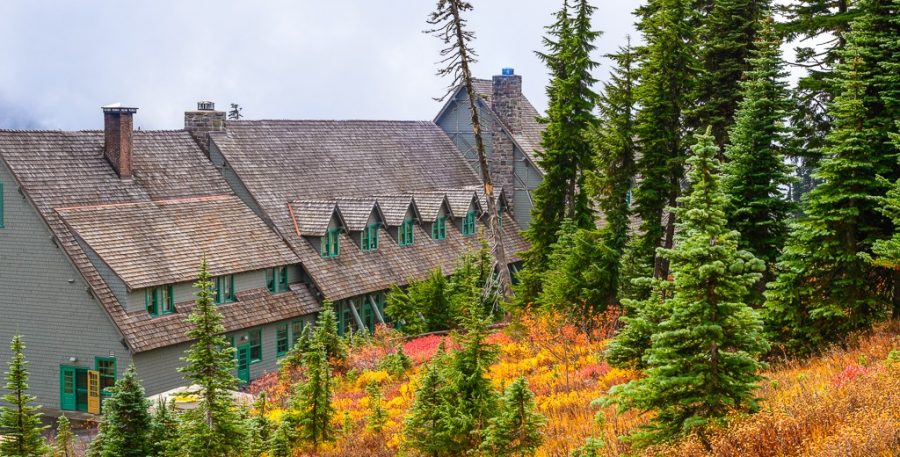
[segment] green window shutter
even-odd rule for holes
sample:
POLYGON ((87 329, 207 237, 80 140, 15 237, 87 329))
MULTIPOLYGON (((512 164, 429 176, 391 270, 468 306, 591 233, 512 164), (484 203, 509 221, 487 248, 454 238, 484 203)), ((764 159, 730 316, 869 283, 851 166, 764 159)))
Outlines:
POLYGON ((223 302, 222 289, 222 283, 223 277, 215 277, 215 297, 214 301, 216 304, 220 304, 223 302))
POLYGON ((278 291, 283 292, 289 290, 288 270, 287 266, 283 266, 278 269, 278 291))
POLYGON ((278 326, 276 330, 276 356, 279 357, 284 356, 288 352, 289 346, 288 329, 288 325, 289 324, 285 323, 278 326))
POLYGON ((378 249, 379 245, 379 232, 377 223, 370 226, 370 227, 372 234, 372 240, 373 242, 372 249, 378 249))
POLYGON ((161 297, 160 303, 162 307, 162 314, 170 314, 175 312, 174 299, 174 285, 169 285, 162 288, 160 288, 160 295, 161 295, 165 295, 161 297))
POLYGON ((276 278, 275 280, 276 272, 276 268, 271 268, 266 270, 266 280, 267 288, 269 291, 274 293, 276 290, 276 278))
POLYGON ((156 293, 156 288, 149 288, 145 290, 145 307, 150 315, 154 317, 158 315, 158 310, 156 306, 156 301, 154 297, 155 291, 156 293))
POLYGON ((235 298, 234 276, 235 275, 229 275, 228 278, 228 285, 226 301, 231 302, 235 301, 236 297, 235 298))
POLYGON ((363 230, 362 235, 361 246, 363 251, 368 251, 369 249, 369 234, 368 227, 367 227, 363 230))

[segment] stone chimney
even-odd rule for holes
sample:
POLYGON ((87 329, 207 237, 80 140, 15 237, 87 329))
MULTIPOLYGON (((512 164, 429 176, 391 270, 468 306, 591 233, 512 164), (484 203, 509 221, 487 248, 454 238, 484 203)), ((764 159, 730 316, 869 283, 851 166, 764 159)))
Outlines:
POLYGON ((514 74, 513 68, 503 68, 500 75, 493 76, 492 83, 491 105, 493 111, 503 124, 494 122, 492 126, 492 151, 490 159, 490 166, 494 188, 503 189, 510 203, 511 210, 514 199, 514 147, 513 140, 503 130, 504 125, 513 136, 522 131, 522 115, 521 111, 522 89, 522 77, 514 74))
POLYGON ((196 111, 186 111, 184 115, 184 129, 190 133, 207 155, 209 154, 208 147, 208 132, 225 131, 226 125, 226 113, 223 111, 216 111, 213 101, 198 101, 196 111))
POLYGON ((133 115, 137 110, 137 108, 121 106, 120 102, 102 107, 104 114, 104 155, 115 170, 120 178, 130 178, 132 174, 133 130, 133 115))

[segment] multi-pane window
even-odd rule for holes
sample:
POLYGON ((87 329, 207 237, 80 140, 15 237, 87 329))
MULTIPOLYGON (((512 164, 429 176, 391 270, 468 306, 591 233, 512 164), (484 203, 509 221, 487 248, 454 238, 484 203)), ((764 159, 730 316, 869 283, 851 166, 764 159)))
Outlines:
POLYGON ((402 224, 399 230, 399 245, 404 246, 412 244, 414 239, 413 230, 414 221, 411 219, 406 219, 402 224))
POLYGON ((307 331, 307 325, 305 321, 300 320, 296 320, 291 322, 291 347, 293 347, 304 331, 307 331))
POLYGON ((248 332, 248 338, 250 349, 250 355, 251 363, 260 362, 262 359, 262 334, 261 329, 256 329, 248 332))
POLYGON ((432 238, 438 240, 442 240, 446 238, 446 216, 439 216, 436 220, 432 226, 432 238))
POLYGON ((224 276, 215 277, 215 304, 229 303, 235 301, 234 275, 226 275, 224 276))
POLYGON ((266 269, 266 282, 268 290, 273 293, 289 291, 288 269, 287 266, 266 269))
POLYGON ((470 236, 475 234, 475 211, 470 209, 467 213, 463 221, 462 232, 464 236, 470 236))
POLYGON ((325 258, 337 257, 339 254, 339 239, 340 229, 334 228, 336 229, 329 229, 321 240, 321 256, 325 258))
POLYGON ((95 357, 95 367, 100 376, 100 389, 104 390, 115 385, 116 379, 116 359, 111 357, 95 357))
POLYGON ((279 357, 283 356, 287 353, 289 349, 289 345, 288 324, 284 323, 277 326, 276 331, 276 356, 279 357))
POLYGON ((174 292, 174 285, 161 286, 152 287, 145 289, 145 306, 148 312, 152 316, 156 316, 175 313, 174 292))
POLYGON ((379 224, 371 224, 364 228, 362 233, 361 246, 363 251, 372 251, 378 249, 378 232, 379 224))

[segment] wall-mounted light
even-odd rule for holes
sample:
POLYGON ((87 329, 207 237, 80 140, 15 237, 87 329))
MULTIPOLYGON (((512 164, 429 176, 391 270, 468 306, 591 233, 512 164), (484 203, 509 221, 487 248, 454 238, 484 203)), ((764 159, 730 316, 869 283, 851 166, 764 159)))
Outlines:
POLYGON ((72 356, 67 360, 71 363, 76 363, 78 361, 77 357, 72 356))

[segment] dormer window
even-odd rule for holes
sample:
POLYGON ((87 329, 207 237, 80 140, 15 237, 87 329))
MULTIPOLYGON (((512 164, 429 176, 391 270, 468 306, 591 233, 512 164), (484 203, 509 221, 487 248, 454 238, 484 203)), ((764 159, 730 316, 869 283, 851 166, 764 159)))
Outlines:
POLYGON ((446 216, 439 216, 435 221, 432 226, 432 238, 436 240, 442 240, 446 238, 446 216))
POLYGON ((221 276, 214 278, 215 286, 215 303, 217 304, 230 303, 235 301, 234 275, 227 275, 225 276, 221 276))
POLYGON ((361 247, 363 251, 372 251, 377 250, 379 241, 378 238, 379 228, 379 224, 370 224, 363 229, 361 239, 361 247))
POLYGON ((412 244, 414 239, 413 230, 414 220, 410 219, 405 219, 400 228, 399 233, 399 246, 406 246, 412 244))
POLYGON ((466 215, 463 221, 462 228, 462 234, 465 236, 471 236, 475 234, 475 226, 476 216, 474 210, 469 210, 466 215))
POLYGON ((325 235, 321 239, 321 256, 324 258, 338 257, 340 249, 339 244, 339 239, 340 229, 336 228, 328 230, 325 235))
POLYGON ((145 289, 145 305, 149 315, 154 317, 162 315, 175 313, 174 290, 174 285, 167 285, 165 286, 158 286, 145 289))
POLYGON ((289 291, 288 270, 287 266, 266 269, 266 275, 267 289, 273 293, 289 291))

